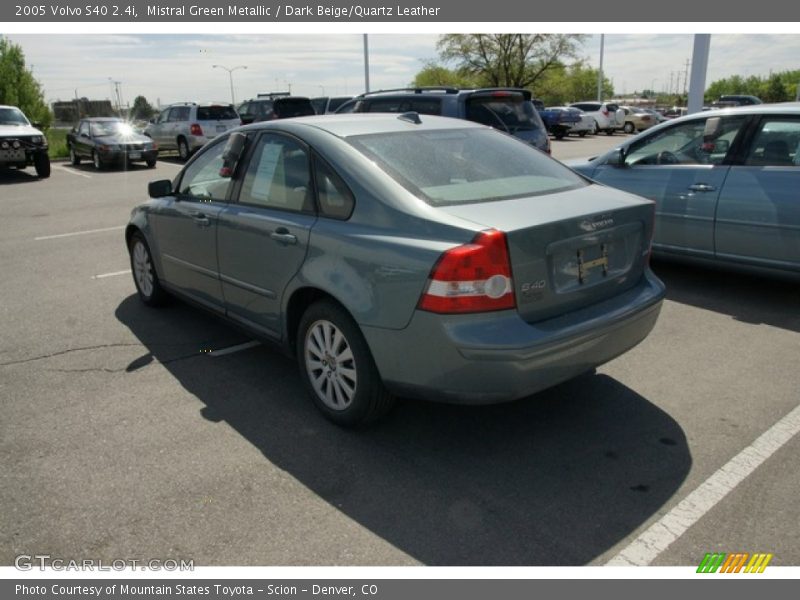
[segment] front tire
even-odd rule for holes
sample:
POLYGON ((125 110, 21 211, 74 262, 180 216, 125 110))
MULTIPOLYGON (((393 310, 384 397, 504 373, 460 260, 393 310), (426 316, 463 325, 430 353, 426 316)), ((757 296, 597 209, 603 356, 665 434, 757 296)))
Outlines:
POLYGON ((51 166, 49 157, 46 153, 40 152, 34 156, 34 165, 36 173, 39 178, 46 178, 50 177, 51 173, 51 166))
POLYGON ((101 162, 99 154, 95 151, 93 151, 92 154, 92 160, 94 168, 99 171, 103 169, 103 163, 101 162))
POLYGON ((158 306, 164 303, 167 296, 161 285, 156 272, 149 247, 142 234, 138 231, 131 236, 129 247, 130 262, 134 281, 140 300, 148 306, 158 306))
POLYGON ((81 161, 80 157, 75 151, 74 147, 70 145, 69 151, 69 155, 70 161, 73 166, 79 166, 81 161))
POLYGON ((296 348, 298 363, 304 383, 316 406, 328 419, 341 426, 356 427, 376 420, 382 416, 393 406, 394 398, 384 387, 366 342, 357 324, 345 310, 331 301, 320 301, 310 306, 302 317, 297 334, 296 348))

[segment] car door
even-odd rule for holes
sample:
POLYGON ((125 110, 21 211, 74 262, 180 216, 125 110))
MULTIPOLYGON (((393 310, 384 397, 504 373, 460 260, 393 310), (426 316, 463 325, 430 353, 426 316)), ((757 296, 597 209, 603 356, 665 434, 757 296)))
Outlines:
POLYGON ((211 308, 223 310, 222 292, 217 264, 217 226, 219 214, 226 205, 232 180, 220 175, 223 161, 224 140, 220 140, 201 154, 187 166, 178 184, 176 194, 166 200, 154 215, 155 226, 164 279, 170 285, 191 298, 211 308))
POLYGON ((761 117, 744 153, 742 164, 733 166, 721 192, 716 222, 716 251, 719 258, 769 267, 800 271, 800 158, 800 115, 770 115, 761 117))
POLYGON ((166 110, 162 111, 151 129, 151 135, 161 148, 165 148, 165 132, 170 116, 172 109, 168 107, 166 110))
POLYGON ((264 133, 255 141, 238 193, 238 201, 229 205, 220 215, 218 233, 218 260, 226 309, 230 317, 275 338, 281 337, 281 303, 284 290, 304 261, 308 247, 310 230, 316 220, 309 149, 297 139, 278 133, 264 133))
POLYGON ((662 251, 691 254, 710 258, 714 256, 714 222, 718 197, 730 169, 727 161, 746 120, 746 116, 726 117, 719 120, 713 134, 706 134, 706 123, 709 115, 676 124, 639 139, 625 148, 623 165, 606 164, 598 166, 593 175, 594 180, 656 201, 656 217, 653 243, 655 248, 662 251))
POLYGON ((93 143, 91 139, 90 124, 88 121, 84 120, 80 122, 75 139, 75 152, 81 157, 91 157, 93 149, 93 143))

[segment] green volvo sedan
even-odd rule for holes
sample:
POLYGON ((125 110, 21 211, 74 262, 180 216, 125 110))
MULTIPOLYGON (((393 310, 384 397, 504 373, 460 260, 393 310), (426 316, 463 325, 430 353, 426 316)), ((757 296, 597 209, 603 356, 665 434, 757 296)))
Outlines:
POLYGON ((125 234, 138 295, 145 304, 158 305, 171 294, 213 311, 262 339, 277 343, 294 355, 312 400, 328 418, 343 426, 357 426, 382 416, 399 396, 459 403, 495 403, 522 398, 593 369, 632 348, 646 337, 657 320, 665 290, 648 266, 654 217, 652 201, 593 183, 516 138, 476 123, 414 113, 317 116, 247 125, 219 137, 196 154, 175 178, 150 183, 150 200, 135 208, 125 234))

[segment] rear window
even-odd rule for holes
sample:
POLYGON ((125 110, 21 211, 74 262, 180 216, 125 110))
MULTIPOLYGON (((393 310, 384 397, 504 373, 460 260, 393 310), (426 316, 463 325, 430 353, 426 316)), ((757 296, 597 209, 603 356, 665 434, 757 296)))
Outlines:
POLYGON ((424 114, 437 115, 441 114, 441 102, 440 98, 430 97, 410 97, 405 96, 401 97, 374 98, 363 102, 355 112, 389 112, 393 113, 414 111, 420 114, 424 114))
POLYGON ((376 163, 381 169, 415 195, 435 206, 494 201, 553 193, 585 186, 585 181, 564 166, 523 142, 487 129, 486 128, 373 134, 348 138, 349 143, 376 163))
POLYGON ((590 112, 594 112, 600 110, 601 105, 598 103, 580 103, 571 105, 583 111, 590 112))
POLYGON ((477 96, 470 98, 467 102, 467 119, 476 122, 493 127, 502 131, 513 134, 519 131, 540 129, 541 120, 531 101, 526 101, 520 93, 507 96, 477 96))
POLYGON ((303 116, 315 115, 316 113, 309 99, 305 98, 284 98, 275 100, 273 110, 279 118, 289 118, 303 116))
POLYGON ((619 105, 615 104, 606 104, 607 110, 614 112, 618 110, 620 108, 619 105))
POLYGON ((238 119, 239 116, 232 106, 217 106, 197 107, 197 120, 201 121, 220 120, 227 120, 238 119))
POLYGON ((335 111, 346 102, 352 98, 348 96, 344 96, 342 97, 334 97, 329 99, 327 111, 332 112, 335 111))

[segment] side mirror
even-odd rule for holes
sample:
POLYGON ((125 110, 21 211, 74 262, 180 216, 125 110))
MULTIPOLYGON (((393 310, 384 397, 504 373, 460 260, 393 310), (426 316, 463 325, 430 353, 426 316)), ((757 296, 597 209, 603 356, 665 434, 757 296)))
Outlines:
POLYGON ((37 129, 40 129, 40 131, 43 127, 42 123, 38 121, 34 121, 33 123, 32 121, 32 126, 37 129))
POLYGON ((610 166, 617 167, 625 167, 625 152, 623 148, 616 148, 609 153, 605 163, 610 166))
POLYGON ((255 115, 249 114, 241 114, 240 117, 242 125, 252 124, 255 120, 255 115))
POLYGON ((89 139, 89 134, 88 134, 84 132, 80 134, 80 137, 89 139))
POLYGON ((221 177, 232 177, 235 171, 236 166, 243 153, 247 140, 246 134, 239 132, 235 132, 229 137, 222 155, 223 161, 223 165, 219 173, 221 177))
POLYGON ((160 198, 168 196, 172 194, 172 182, 167 179, 163 180, 152 181, 148 185, 148 193, 151 198, 160 198))

